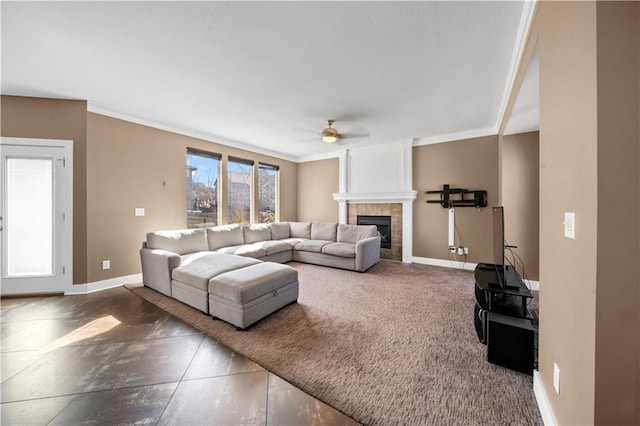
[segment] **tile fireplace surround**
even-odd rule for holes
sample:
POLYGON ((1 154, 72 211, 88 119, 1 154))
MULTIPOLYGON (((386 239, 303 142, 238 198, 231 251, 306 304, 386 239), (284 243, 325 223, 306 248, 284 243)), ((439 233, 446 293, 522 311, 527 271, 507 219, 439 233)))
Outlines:
POLYGON ((381 258, 402 261, 402 234, 403 224, 402 209, 403 207, 401 203, 368 203, 364 204, 348 204, 348 213, 347 224, 357 224, 357 216, 391 216, 391 248, 381 248, 381 258))

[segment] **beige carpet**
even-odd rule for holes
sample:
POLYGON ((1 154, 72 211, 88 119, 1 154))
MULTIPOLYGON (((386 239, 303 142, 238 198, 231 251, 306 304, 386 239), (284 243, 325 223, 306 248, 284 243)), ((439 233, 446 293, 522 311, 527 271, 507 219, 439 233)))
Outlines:
POLYGON ((497 425, 542 424, 532 389, 532 377, 490 364, 486 360, 486 347, 478 342, 473 324, 473 272, 389 261, 383 261, 365 274, 291 262, 299 272, 300 288, 299 303, 288 306, 243 332, 222 321, 215 321, 200 312, 145 287, 131 287, 131 290, 253 360, 284 379, 364 424, 377 425, 497 425))

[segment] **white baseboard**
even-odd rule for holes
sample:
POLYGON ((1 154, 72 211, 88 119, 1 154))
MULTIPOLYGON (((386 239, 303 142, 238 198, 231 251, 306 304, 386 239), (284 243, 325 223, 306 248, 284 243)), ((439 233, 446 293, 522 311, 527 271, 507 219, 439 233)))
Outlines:
POLYGON ((540 285, 539 281, 531 280, 524 280, 525 284, 530 288, 528 289, 538 291, 540 290, 540 285))
POLYGON ((541 381, 539 372, 534 370, 533 375, 533 388, 537 403, 545 426, 554 426, 558 424, 556 420, 544 387, 541 381))
MULTIPOLYGON (((411 258, 411 262, 421 264, 446 267, 460 269, 470 270, 474 270, 477 265, 476 263, 454 261, 446 259, 442 259, 419 257, 413 256, 411 258)), ((539 291, 540 287, 539 281, 531 280, 524 280, 525 284, 532 290, 539 291)))
POLYGON ((455 261, 442 259, 420 257, 412 256, 412 262, 414 263, 445 267, 460 269, 469 270, 474 270, 477 265, 476 263, 464 262, 455 261))
POLYGON ((125 284, 142 282, 142 273, 129 275, 91 283, 71 285, 65 292, 65 295, 74 295, 87 294, 111 288, 122 286, 125 284))

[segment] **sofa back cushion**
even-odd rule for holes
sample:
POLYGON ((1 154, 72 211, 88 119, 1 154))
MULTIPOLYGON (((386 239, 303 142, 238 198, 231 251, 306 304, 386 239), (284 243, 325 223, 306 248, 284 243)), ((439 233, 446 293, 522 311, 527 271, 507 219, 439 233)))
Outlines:
POLYGON ((311 222, 289 222, 290 230, 290 238, 300 238, 311 239, 311 222))
POLYGON ((317 223, 313 222, 311 226, 311 239, 314 240, 336 241, 337 233, 337 223, 317 223))
POLYGON ((288 222, 282 222, 278 223, 272 223, 270 227, 271 229, 271 236, 272 240, 278 240, 290 238, 290 227, 288 222))
POLYGON ((354 244, 361 240, 366 238, 378 236, 377 226, 373 225, 353 225, 339 224, 337 230, 337 242, 350 243, 354 244))
POLYGON ((239 224, 232 224, 230 225, 224 225, 212 227, 206 229, 208 242, 208 250, 215 250, 219 248, 240 245, 244 244, 243 230, 239 224))
POLYGON ((243 232, 244 236, 244 243, 247 244, 263 241, 271 240, 271 232, 269 224, 253 224, 251 225, 246 225, 242 227, 243 232))
POLYGON ((207 243, 207 234, 205 229, 189 229, 183 230, 159 231, 147 234, 147 247, 151 249, 161 249, 181 255, 202 251, 210 250, 207 243))

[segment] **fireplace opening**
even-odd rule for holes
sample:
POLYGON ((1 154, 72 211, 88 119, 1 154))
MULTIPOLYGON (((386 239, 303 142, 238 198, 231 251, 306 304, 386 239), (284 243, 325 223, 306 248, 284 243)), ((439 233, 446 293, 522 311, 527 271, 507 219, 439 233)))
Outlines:
POLYGON ((381 237, 381 248, 391 248, 391 216, 369 216, 357 215, 357 225, 376 225, 381 237))

